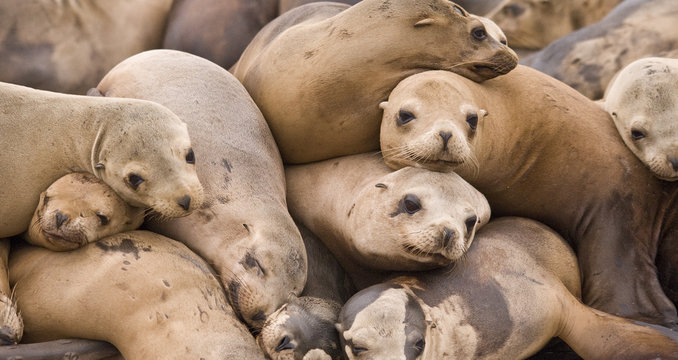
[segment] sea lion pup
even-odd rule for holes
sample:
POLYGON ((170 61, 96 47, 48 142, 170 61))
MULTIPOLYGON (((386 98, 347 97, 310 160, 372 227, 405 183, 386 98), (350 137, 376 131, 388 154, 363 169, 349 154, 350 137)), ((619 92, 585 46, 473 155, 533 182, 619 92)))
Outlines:
POLYGON ((582 27, 595 23, 601 19, 623 0, 570 0, 566 1, 544 0, 509 0, 499 9, 489 17, 506 33, 512 48, 535 50, 542 49, 557 39, 582 27))
POLYGON ((63 251, 72 250, 116 233, 134 230, 140 226, 144 219, 144 212, 143 208, 132 207, 121 199, 111 188, 91 173, 72 173, 61 177, 40 194, 40 200, 24 238, 29 243, 55 251, 63 251))
POLYGON ((173 0, 139 0, 117 1, 98 0, 76 1, 18 0, 3 0, 0 4, 0 61, 3 65, 0 69, 0 81, 18 84, 45 90, 82 95, 118 62, 141 51, 160 47, 166 23, 166 18, 173 0))
POLYGON ((412 74, 429 69, 453 70, 478 82, 504 74, 514 68, 517 61, 515 52, 486 33, 484 22, 448 0, 364 0, 352 6, 328 2, 308 4, 286 12, 263 28, 252 41, 231 71, 245 86, 261 110, 273 133, 285 163, 305 163, 340 156, 378 150, 379 110, 377 106, 400 80, 412 74))
POLYGON ((678 2, 671 0, 625 0, 600 21, 559 38, 543 49, 521 60, 521 64, 530 66, 564 82, 593 100, 603 98, 604 91, 612 77, 626 65, 637 59, 649 56, 656 56, 662 52, 675 49, 678 42, 678 34, 675 30, 675 20, 678 9, 678 2))
POLYGON ((337 326, 345 355, 350 359, 518 359, 534 354, 553 337, 560 337, 585 359, 647 359, 651 358, 678 359, 678 335, 669 329, 616 317, 585 306, 576 298, 579 276, 575 255, 558 234, 540 223, 525 218, 501 218, 492 221, 479 231, 462 265, 456 270, 445 268, 401 276, 358 292, 343 306, 337 326))
POLYGON ((671 181, 678 180, 678 124, 675 120, 678 113, 678 59, 651 57, 637 60, 623 68, 611 83, 606 92, 604 107, 610 114, 622 138, 631 151, 660 179, 671 181))
POLYGON ((197 171, 206 193, 206 204, 189 217, 167 221, 152 221, 147 225, 150 229, 183 242, 214 266, 237 313, 253 328, 260 328, 268 315, 276 310, 291 297, 300 295, 306 280, 306 256, 302 239, 286 207, 284 174, 281 158, 266 123, 257 107, 240 83, 228 71, 200 57, 173 50, 156 50, 142 53, 123 61, 104 77, 97 89, 107 96, 129 97, 155 101, 165 105, 178 115, 188 124, 198 158, 197 171))
POLYGON ((308 261, 308 275, 306 284, 299 298, 295 298, 270 315, 257 338, 257 341, 268 357, 275 360, 291 358, 308 360, 333 359, 341 359, 338 334, 334 326, 337 320, 341 307, 355 291, 354 287, 349 277, 322 241, 303 225, 297 223, 305 245, 308 261))
POLYGON ((106 341, 114 345, 125 359, 256 359, 264 358, 246 327, 236 317, 228 303, 220 283, 207 263, 181 243, 148 231, 132 231, 111 236, 69 252, 54 252, 43 248, 26 245, 12 251, 10 262, 10 275, 25 324, 24 341, 31 342, 48 341, 63 338, 80 338, 106 341))
POLYGON ((394 172, 385 165, 380 155, 373 153, 365 153, 308 164, 286 167, 288 207, 292 216, 320 238, 351 277, 357 287, 361 288, 381 270, 395 271, 423 270, 448 265, 463 256, 472 241, 475 231, 489 220, 490 208, 484 196, 454 173, 439 173, 416 168, 405 168, 394 172))
MULTIPOLYGON (((678 279, 658 282, 656 266, 661 266, 661 257, 668 256, 665 265, 678 273, 670 246, 678 246, 678 212, 673 204, 678 198, 678 185, 658 180, 629 150, 621 140, 608 114, 598 105, 552 77, 524 66, 519 66, 511 73, 479 85, 451 72, 435 71, 415 75, 401 82, 382 106, 384 110, 381 134, 383 155, 387 164, 395 169, 405 166, 418 166, 441 171, 454 170, 486 196, 496 216, 514 215, 536 219, 555 229, 571 243, 577 253, 583 276, 583 298, 585 303, 597 309, 619 316, 668 325, 676 324, 676 308, 661 289, 678 289, 678 279)), ((676 294, 671 296, 674 303, 678 301, 676 294)))

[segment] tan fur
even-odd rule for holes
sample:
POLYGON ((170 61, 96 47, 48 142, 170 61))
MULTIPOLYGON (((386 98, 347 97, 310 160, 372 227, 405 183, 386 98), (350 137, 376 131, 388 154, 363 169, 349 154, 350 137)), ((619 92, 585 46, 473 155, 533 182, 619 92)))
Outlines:
POLYGON ((605 110, 609 112, 623 140, 635 155, 659 178, 671 181, 678 180, 678 123, 675 118, 678 113, 678 59, 651 57, 637 60, 623 68, 608 88, 604 101, 605 110), (633 134, 642 134, 642 138, 635 139, 633 134))
POLYGON ((32 218, 30 227, 24 237, 27 242, 37 246, 41 246, 54 251, 63 251, 72 250, 110 235, 139 228, 144 219, 144 209, 133 207, 125 202, 107 185, 90 173, 73 173, 61 177, 40 194, 40 201, 32 218))
POLYGON ((189 217, 168 221, 154 221, 148 225, 153 230, 185 243, 215 267, 236 311, 250 326, 261 327, 267 315, 276 310, 292 296, 297 296, 302 291, 306 278, 306 256, 300 234, 287 210, 285 196, 285 183, 281 158, 265 121, 246 91, 229 72, 206 60, 189 54, 171 50, 155 50, 139 54, 124 61, 107 74, 98 87, 100 92, 109 96, 137 98, 155 101, 167 106, 187 123, 194 143, 198 175, 205 188, 206 204, 189 217))
POLYGON ((0 195, 0 237, 17 235, 27 230, 34 211, 38 205, 40 193, 61 176, 74 172, 92 172, 115 191, 120 197, 133 206, 152 208, 167 217, 185 216, 201 204, 202 190, 194 166, 185 160, 191 144, 186 125, 165 107, 148 101, 100 98, 53 93, 0 82, 0 131, 3 135, 0 141, 0 151, 8 156, 0 157, 0 173, 12 175, 3 177, 3 190, 0 195), (144 180, 135 191, 129 183, 130 174, 141 176, 144 180), (185 211, 180 203, 186 196, 191 199, 189 208, 185 211))
POLYGON ((16 344, 21 341, 23 334, 23 320, 18 311, 14 295, 10 290, 8 267, 8 258, 10 250, 10 241, 6 239, 0 239, 0 345, 7 345, 16 344))
POLYGON ((46 90, 84 95, 87 90, 99 81, 104 74, 120 61, 141 51, 160 47, 167 16, 173 0, 130 0, 126 1, 82 0, 7 0, 0 3, 0 64, 0 81, 9 82, 46 90))
POLYGON ((437 173, 415 168, 407 168, 394 172, 388 168, 378 154, 367 153, 323 161, 317 163, 287 167, 286 172, 290 213, 319 237, 336 257, 344 269, 351 274, 358 287, 371 276, 355 276, 356 272, 369 269, 392 270, 419 270, 448 265, 463 256, 471 242, 476 229, 488 221, 491 211, 483 196, 454 173, 437 173), (421 208, 410 214, 405 209, 407 196, 415 196, 421 208), (466 222, 474 218, 476 223, 467 228, 466 222), (452 235, 446 238, 445 229, 452 230, 452 235))
POLYGON ((207 263, 178 242, 148 231, 134 231, 114 235, 70 252, 54 252, 38 247, 27 246, 14 251, 10 260, 11 284, 15 286, 16 295, 25 321, 25 340, 31 342, 52 340, 62 338, 85 338, 107 341, 116 346, 125 359, 176 358, 189 359, 264 359, 244 324, 239 323, 227 302, 223 289, 207 263))
POLYGON ((678 288, 672 281, 676 262, 670 260, 678 226, 678 213, 672 205, 678 195, 678 187, 658 181, 632 153, 621 140, 608 114, 593 102, 562 83, 538 71, 521 65, 507 75, 478 84, 451 72, 433 71, 412 76, 400 83, 391 94, 385 108, 381 132, 383 153, 386 163, 395 168, 414 165, 436 170, 455 171, 487 197, 494 215, 524 216, 544 222, 565 236, 577 250, 584 279, 583 296, 586 303, 598 309, 620 316, 667 325, 676 324, 675 292, 668 298, 668 292, 678 288))
POLYGON ((289 11, 270 23, 260 31, 231 70, 247 89, 267 120, 286 163, 303 163, 378 149, 379 102, 384 100, 397 82, 409 75, 428 69, 449 69, 479 82, 509 72, 517 62, 513 51, 490 36, 478 40, 471 35, 484 29, 482 21, 447 0, 407 1, 364 0, 350 7, 326 3, 310 4, 289 11))
POLYGON ((366 289, 349 300, 342 311, 338 328, 343 337, 345 352, 349 359, 371 359, 404 358, 403 351, 413 344, 417 336, 425 335, 424 347, 417 359, 522 359, 534 354, 553 337, 559 336, 585 359, 623 359, 656 358, 675 359, 678 355, 678 337, 669 330, 633 322, 594 310, 581 304, 563 284, 560 279, 567 278, 578 279, 578 268, 574 253, 555 232, 540 223, 520 218, 503 218, 491 222, 480 230, 463 266, 456 271, 444 269, 402 276, 385 283, 395 285, 370 302, 352 300, 383 288, 374 287, 366 289), (425 315, 425 321, 417 323, 402 320, 415 306, 420 306, 425 315), (418 325, 425 328, 425 334, 411 333, 405 338, 408 329, 418 325), (408 294, 416 299, 416 305, 406 302, 408 294), (347 324, 348 314, 356 316, 352 324, 347 324), (355 355, 351 347, 364 349, 355 355), (555 259, 557 262, 541 262, 545 258, 555 259))
POLYGON ((489 17, 505 32, 511 47, 518 48, 536 50, 546 46, 555 40, 580 28, 595 23, 601 19, 623 0, 510 0, 489 17))

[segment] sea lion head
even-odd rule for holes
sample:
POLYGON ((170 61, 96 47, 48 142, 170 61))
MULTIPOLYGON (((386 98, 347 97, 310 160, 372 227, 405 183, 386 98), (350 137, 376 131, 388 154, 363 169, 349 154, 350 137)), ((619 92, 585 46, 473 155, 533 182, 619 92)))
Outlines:
POLYGON ((474 145, 482 134, 484 119, 489 113, 474 100, 471 89, 466 85, 464 78, 442 71, 430 71, 411 76, 400 82, 391 93, 387 102, 383 102, 379 105, 383 110, 383 115, 380 132, 380 145, 386 164, 395 169, 405 166, 416 166, 438 171, 446 171, 464 169, 477 170, 477 160, 474 154, 474 145), (459 79, 459 81, 447 81, 447 79, 459 79))
POLYGON ((275 360, 290 359, 335 359, 340 358, 341 351, 339 347, 339 340, 335 325, 341 307, 335 302, 313 297, 300 297, 291 301, 269 316, 257 339, 257 341, 268 357, 275 360))
POLYGON ((92 155, 93 172, 120 195, 126 201, 134 206, 151 208, 164 217, 175 217, 186 216, 201 205, 203 198, 203 190, 195 169, 195 158, 186 124, 168 109, 159 104, 141 100, 125 100, 131 103, 119 109, 120 118, 107 127, 100 129, 96 139, 92 155))
POLYGON ((120 232, 133 230, 140 226, 144 217, 144 209, 131 206, 124 201, 107 185, 90 173, 73 173, 61 177, 41 193, 39 203, 35 211, 25 238, 29 243, 55 251, 63 251, 76 249, 86 244, 120 232))
POLYGON ((448 265, 462 257, 470 245, 477 229, 488 221, 490 216, 490 208, 484 196, 455 173, 432 172, 421 168, 407 167, 386 175, 365 186, 356 196, 356 202, 348 215, 348 230, 352 239, 354 259, 365 266, 391 270, 419 270, 448 265))
POLYGON ((411 360, 421 358, 426 346, 427 323, 424 312, 420 304, 412 293, 400 285, 388 283, 382 283, 367 288, 357 293, 347 301, 340 312, 337 327, 342 349, 347 359, 404 359, 411 360))
POLYGON ((660 179, 671 181, 678 180, 678 124, 676 120, 678 112, 678 60, 654 58, 645 58, 634 62, 623 69, 610 86, 605 97, 604 107, 610 114, 623 140, 630 150, 660 179))
POLYGON ((575 6, 573 1, 529 0, 513 0, 508 2, 491 16, 501 29, 505 32, 513 47, 527 49, 538 50, 543 48, 558 38, 571 32, 584 25, 583 20, 577 13, 586 11, 575 6))

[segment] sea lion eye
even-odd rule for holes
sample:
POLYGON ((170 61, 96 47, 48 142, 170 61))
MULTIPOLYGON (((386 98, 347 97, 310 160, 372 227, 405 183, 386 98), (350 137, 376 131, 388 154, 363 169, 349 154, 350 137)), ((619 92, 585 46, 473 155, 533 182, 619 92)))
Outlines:
POLYGON ((423 338, 421 339, 415 343, 414 348, 417 352, 417 353, 421 353, 424 349, 425 345, 425 341, 423 338))
POLYGON ((358 354, 362 353, 368 350, 368 349, 364 347, 356 346, 355 345, 351 343, 350 346, 352 352, 354 356, 358 356, 358 354))
POLYGON ((638 140, 642 139, 646 137, 646 135, 643 131, 634 129, 634 130, 631 131, 631 136, 632 140, 638 140))
POLYGON ((104 226, 108 224, 109 222, 109 218, 106 216, 98 212, 96 214, 97 216, 100 220, 101 225, 104 226))
POLYGON ((132 173, 128 175, 127 180, 129 186, 131 187, 135 190, 137 189, 139 185, 145 181, 142 177, 134 173, 132 173))
POLYGON ((195 158, 194 153, 191 147, 188 152, 186 156, 186 162, 189 164, 195 164, 195 158))
POLYGON ((478 118, 477 114, 468 114, 466 120, 466 121, 469 125, 472 131, 475 131, 477 127, 478 122, 478 118))
POLYGON ((283 350, 291 350, 295 348, 294 344, 290 342, 292 340, 288 337, 290 336, 285 335, 278 344, 275 349, 276 352, 279 352, 283 350))
POLYGON ((401 126, 408 123, 413 120, 416 119, 414 115, 412 113, 405 110, 400 110, 398 114, 397 120, 396 122, 398 126, 401 126))
POLYGON ((403 203, 404 209, 407 213, 411 215, 415 213, 421 209, 421 206, 418 197, 414 195, 410 194, 407 194, 403 200, 403 203))
POLYGON ((484 26, 480 26, 475 28, 471 31, 472 36, 477 40, 479 40, 481 41, 486 39, 487 38, 487 34, 485 30, 484 26))
POLYGON ((47 204, 50 199, 46 194, 43 199, 43 206, 47 205, 47 204))
POLYGON ((475 216, 474 216, 467 218, 465 222, 467 233, 468 234, 470 234, 475 226, 477 222, 477 217, 475 216))

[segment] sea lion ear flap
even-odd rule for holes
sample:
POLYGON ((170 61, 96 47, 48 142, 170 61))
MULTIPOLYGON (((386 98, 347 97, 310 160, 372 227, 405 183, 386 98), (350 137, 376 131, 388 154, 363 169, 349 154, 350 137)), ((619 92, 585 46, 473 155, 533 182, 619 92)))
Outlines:
POLYGON ((468 13, 462 8, 458 5, 455 4, 453 7, 455 11, 456 12, 463 17, 468 17, 468 13))
POLYGON ((379 103, 379 108, 383 110, 387 107, 388 103, 387 101, 383 101, 379 103))
POLYGON ((479 111, 479 115, 484 118, 485 117, 490 113, 484 109, 480 109, 479 111))
POLYGON ((343 327, 341 323, 335 323, 335 328, 340 335, 343 331, 343 327))
POLYGON ((419 27, 422 27, 434 24, 435 22, 436 21, 432 18, 426 18, 424 19, 423 19, 414 24, 415 29, 416 28, 419 27))
POLYGON ((95 87, 96 88, 91 88, 87 91, 86 95, 89 96, 104 97, 104 95, 95 87))

